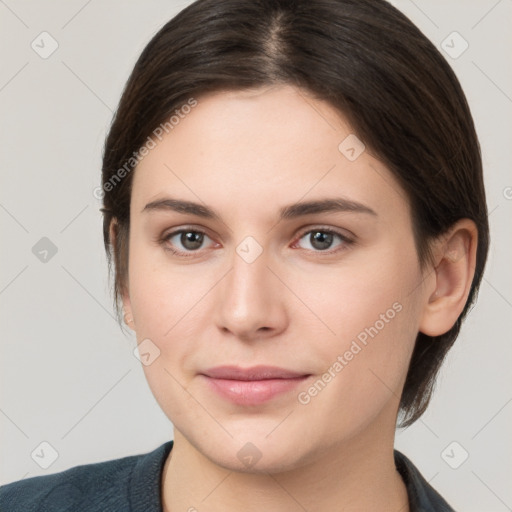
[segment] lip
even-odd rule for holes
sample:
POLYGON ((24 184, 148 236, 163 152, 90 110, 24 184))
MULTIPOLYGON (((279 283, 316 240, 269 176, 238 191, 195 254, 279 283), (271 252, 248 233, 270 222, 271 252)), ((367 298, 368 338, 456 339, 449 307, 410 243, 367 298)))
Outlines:
POLYGON ((305 381, 311 375, 303 373, 272 366, 258 366, 247 368, 243 368, 235 366, 219 366, 205 371, 201 374, 211 389, 224 398, 238 405, 250 406, 262 404, 282 394, 290 391, 305 381))

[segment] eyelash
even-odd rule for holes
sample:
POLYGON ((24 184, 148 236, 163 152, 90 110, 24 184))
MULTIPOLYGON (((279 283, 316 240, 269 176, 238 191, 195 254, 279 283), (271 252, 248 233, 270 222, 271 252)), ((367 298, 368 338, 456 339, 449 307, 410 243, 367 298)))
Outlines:
MULTIPOLYGON (((319 232, 336 236, 340 239, 342 248, 337 248, 333 250, 328 249, 323 251, 319 250, 313 252, 322 255, 331 255, 340 251, 347 247, 349 247, 355 243, 355 241, 347 236, 337 231, 330 228, 316 227, 318 228, 309 229, 303 232, 296 238, 297 242, 294 242, 294 245, 305 236, 314 232, 319 232)), ((173 237, 179 234, 191 232, 200 234, 209 237, 205 231, 197 228, 183 228, 163 235, 158 241, 163 247, 167 251, 174 255, 186 258, 195 256, 200 253, 201 249, 194 251, 180 251, 173 248, 168 245, 168 241, 173 237)), ((307 251, 311 250, 305 249, 307 251)))

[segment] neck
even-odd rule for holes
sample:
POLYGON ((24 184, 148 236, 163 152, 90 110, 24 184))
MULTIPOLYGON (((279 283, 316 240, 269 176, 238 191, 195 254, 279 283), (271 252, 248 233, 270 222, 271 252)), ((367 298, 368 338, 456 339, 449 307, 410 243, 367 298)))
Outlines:
POLYGON ((279 473, 246 473, 228 470, 216 464, 198 451, 180 432, 176 430, 173 449, 164 466, 162 499, 165 512, 174 512, 179 510, 221 512, 244 510, 248 512, 265 510, 275 512, 302 511, 306 510, 355 512, 378 510, 382 512, 409 512, 408 497, 404 482, 395 467, 393 454, 394 430, 383 431, 382 425, 374 425, 347 442, 316 455, 312 461, 288 471, 279 473))

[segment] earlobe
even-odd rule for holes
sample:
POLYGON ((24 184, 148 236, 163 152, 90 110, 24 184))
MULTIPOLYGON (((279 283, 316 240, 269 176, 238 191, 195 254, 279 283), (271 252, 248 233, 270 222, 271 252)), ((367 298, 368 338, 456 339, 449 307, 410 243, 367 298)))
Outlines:
POLYGON ((133 330, 135 330, 135 328, 132 314, 130 313, 132 312, 127 312, 126 309, 123 309, 124 313, 123 318, 125 324, 133 330))
POLYGON ((123 320, 126 325, 135 332, 135 324, 132 311, 130 297, 129 299, 129 294, 127 290, 123 290, 121 294, 122 295, 123 311, 123 320))
POLYGON ((434 253, 436 263, 433 271, 435 275, 435 289, 427 296, 420 324, 420 332, 430 336, 440 336, 452 328, 465 306, 470 291, 475 269, 477 241, 478 235, 475 223, 468 219, 461 219, 450 230, 436 241, 434 253))

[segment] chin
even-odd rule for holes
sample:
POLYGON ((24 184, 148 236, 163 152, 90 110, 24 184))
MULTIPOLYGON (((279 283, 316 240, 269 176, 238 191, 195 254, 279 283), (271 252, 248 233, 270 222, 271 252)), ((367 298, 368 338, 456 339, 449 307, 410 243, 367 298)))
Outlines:
POLYGON ((204 453, 211 461, 227 470, 240 473, 255 474, 277 474, 293 470, 301 466, 301 462, 304 458, 304 454, 297 452, 296 448, 301 447, 293 444, 286 444, 280 443, 280 449, 268 446, 263 446, 259 448, 253 443, 248 442, 240 448, 236 447, 233 451, 214 448, 212 452, 204 453))
POLYGON ((208 426, 204 429, 198 429, 196 425, 191 436, 184 435, 192 446, 203 456, 207 458, 213 463, 230 471, 255 474, 275 473, 295 469, 307 455, 303 450, 311 451, 313 447, 311 441, 304 444, 304 435, 293 432, 281 425, 274 419, 253 418, 249 419, 221 423, 231 435, 217 425, 216 434, 212 435, 212 427, 208 426), (208 432, 207 436, 201 436, 198 432, 208 432))

